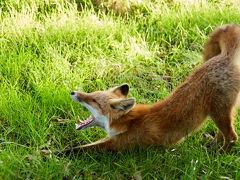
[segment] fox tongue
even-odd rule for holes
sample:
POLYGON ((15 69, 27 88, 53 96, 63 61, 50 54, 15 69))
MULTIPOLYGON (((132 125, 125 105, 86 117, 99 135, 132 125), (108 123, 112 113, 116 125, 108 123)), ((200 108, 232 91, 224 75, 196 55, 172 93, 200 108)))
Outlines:
POLYGON ((81 122, 79 115, 78 117, 78 122, 79 120, 80 124, 84 122, 82 120, 81 122))
POLYGON ((92 115, 91 115, 86 119, 88 120, 82 121, 80 119, 78 115, 78 120, 80 124, 76 124, 76 130, 80 130, 85 126, 89 124, 94 120, 94 116, 92 115))

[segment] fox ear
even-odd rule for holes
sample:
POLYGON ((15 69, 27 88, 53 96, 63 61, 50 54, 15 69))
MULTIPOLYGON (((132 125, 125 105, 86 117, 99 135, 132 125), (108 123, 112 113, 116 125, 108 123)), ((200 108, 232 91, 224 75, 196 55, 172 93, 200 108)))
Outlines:
POLYGON ((125 83, 126 84, 123 84, 120 86, 113 89, 113 92, 119 96, 119 97, 123 97, 121 96, 126 97, 127 97, 129 92, 129 85, 125 83))
POLYGON ((110 107, 115 111, 119 112, 121 111, 127 113, 129 111, 135 106, 136 100, 135 98, 129 98, 125 99, 112 99, 110 103, 110 107))

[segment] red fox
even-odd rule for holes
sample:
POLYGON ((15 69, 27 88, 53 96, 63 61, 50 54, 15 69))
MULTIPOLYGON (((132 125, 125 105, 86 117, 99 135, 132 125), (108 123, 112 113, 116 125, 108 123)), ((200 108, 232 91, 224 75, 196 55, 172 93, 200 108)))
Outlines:
POLYGON ((196 68, 183 83, 164 100, 151 105, 136 104, 135 98, 128 98, 129 89, 129 85, 125 84, 105 91, 98 91, 91 93, 76 92, 72 90, 71 95, 72 99, 84 105, 92 114, 86 121, 82 121, 78 118, 80 123, 76 126, 76 130, 83 130, 92 126, 98 126, 104 129, 108 135, 103 139, 93 143, 70 149, 61 151, 61 153, 77 153, 83 151, 122 151, 131 148, 141 147, 145 148, 153 144, 167 146, 177 144, 184 140, 184 137, 190 135, 201 127, 205 121, 207 116, 210 116, 218 128, 218 132, 214 140, 216 142, 225 142, 219 151, 231 150, 231 146, 239 139, 234 129, 234 113, 240 89, 240 28, 235 25, 223 25, 212 32, 209 37, 203 51, 204 64, 196 68))

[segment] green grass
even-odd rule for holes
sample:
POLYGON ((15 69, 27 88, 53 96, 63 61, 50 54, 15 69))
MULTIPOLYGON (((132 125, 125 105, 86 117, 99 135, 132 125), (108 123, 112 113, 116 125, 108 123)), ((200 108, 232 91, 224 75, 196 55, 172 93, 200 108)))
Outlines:
MULTIPOLYGON (((131 87, 130 96, 136 98, 138 103, 153 103, 165 98, 176 86, 180 84, 193 69, 202 62, 201 52, 208 35, 216 26, 228 23, 240 24, 240 5, 231 1, 224 1, 202 0, 191 4, 157 0, 153 1, 147 0, 139 1, 135 4, 126 8, 124 13, 119 13, 107 6, 107 0, 102 6, 85 0, 73 1, 48 0, 44 1, 31 0, 21 1, 6 0, 0 2, 0 131, 0 179, 61 179, 65 178, 74 179, 128 179, 141 177, 147 179, 240 179, 240 152, 240 143, 236 144, 231 154, 218 155, 214 150, 206 149, 202 139, 204 134, 217 132, 215 125, 210 121, 203 127, 201 131, 188 138, 178 147, 164 148, 154 146, 144 150, 110 153, 105 152, 89 154, 85 153, 78 156, 64 157, 59 158, 53 155, 46 157, 39 155, 37 151, 47 147, 51 150, 64 148, 70 146, 89 143, 104 137, 106 133, 98 127, 79 132, 75 131, 75 122, 78 115, 83 119, 90 115, 86 109, 72 100, 69 95, 71 91, 77 89, 87 92, 105 89, 127 82, 131 87), (58 122, 64 118, 64 125, 58 122)), ((237 116, 235 124, 236 130, 240 136, 240 123, 237 116)))

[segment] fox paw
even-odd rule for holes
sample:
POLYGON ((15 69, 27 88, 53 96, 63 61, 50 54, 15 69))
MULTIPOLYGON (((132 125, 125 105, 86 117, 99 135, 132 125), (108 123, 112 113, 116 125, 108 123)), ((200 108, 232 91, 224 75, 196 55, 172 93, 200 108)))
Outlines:
POLYGON ((44 149, 39 151, 39 152, 43 154, 47 155, 52 153, 52 151, 44 149))

